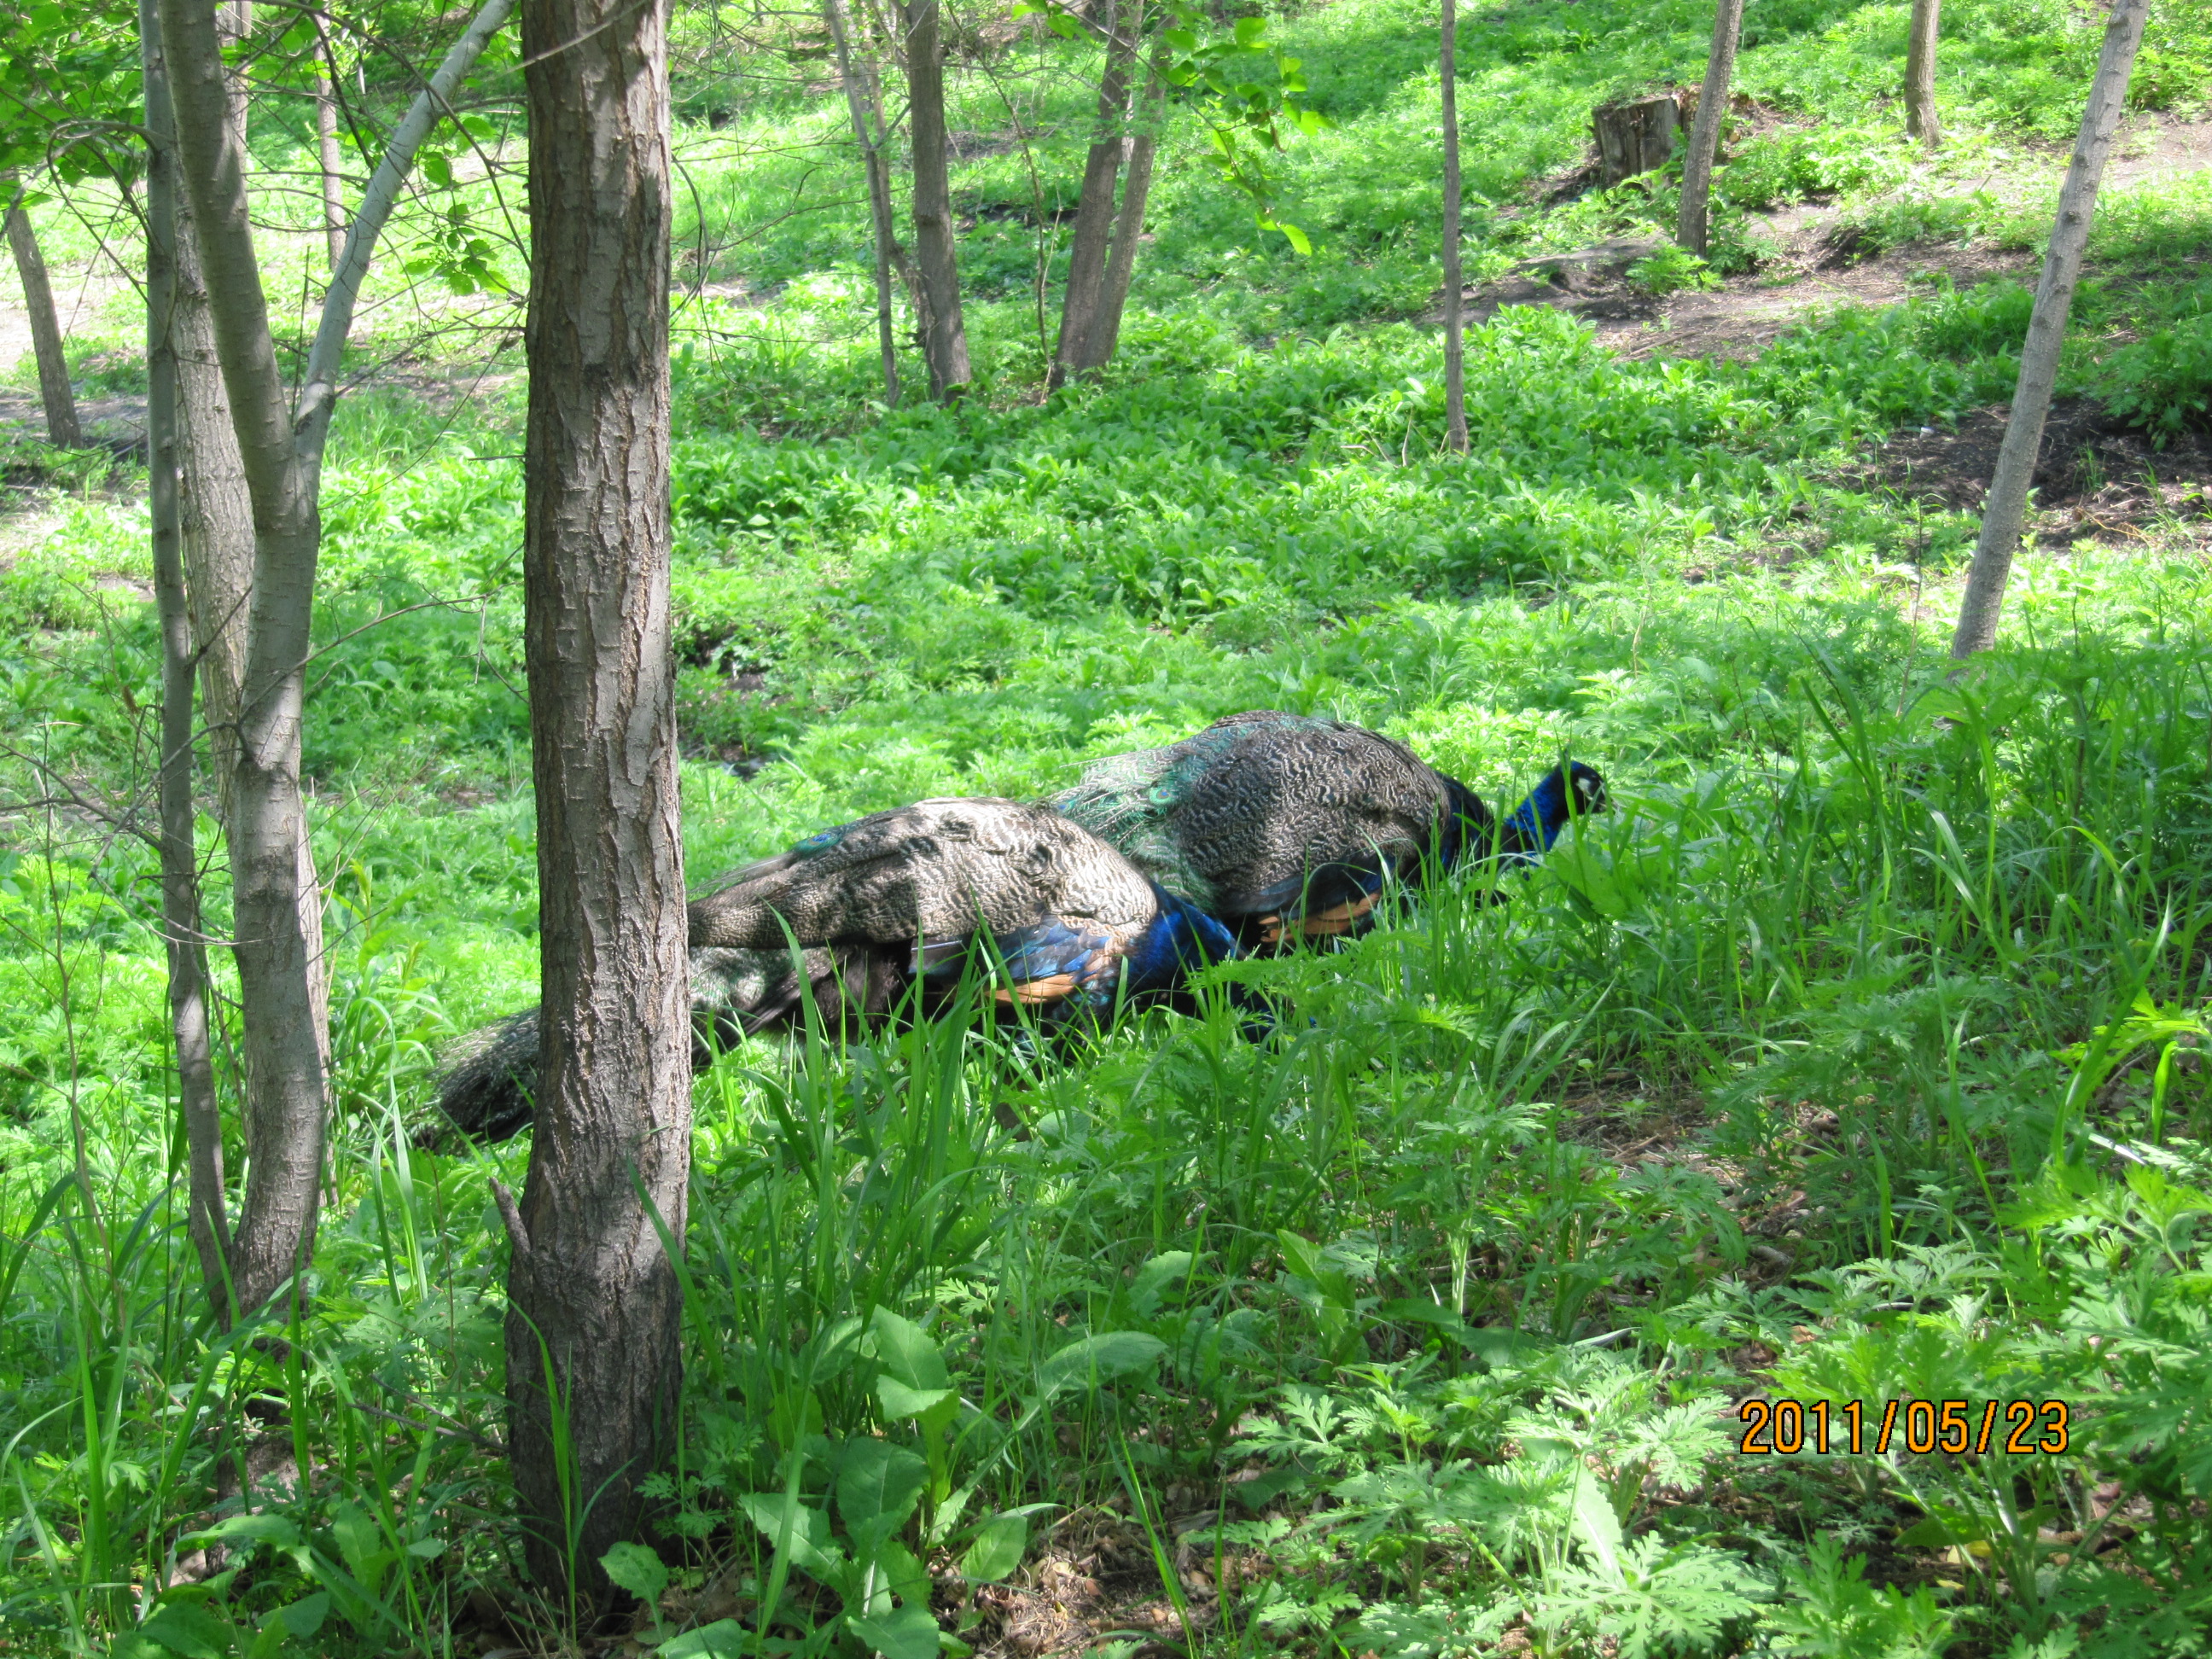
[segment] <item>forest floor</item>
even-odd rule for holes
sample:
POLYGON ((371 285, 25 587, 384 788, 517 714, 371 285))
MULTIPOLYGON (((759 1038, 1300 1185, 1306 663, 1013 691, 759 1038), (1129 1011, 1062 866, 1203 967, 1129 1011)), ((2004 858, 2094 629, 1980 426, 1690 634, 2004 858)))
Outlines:
MULTIPOLYGON (((225 1341, 205 1323, 178 1208, 161 927, 151 856, 132 830, 158 687, 142 468, 38 442, 21 337, 0 393, 0 1647, 75 1659, 678 1658, 749 1651, 1006 1659, 2136 1659, 2190 1653, 2212 1624, 2212 40, 2186 9, 2160 9, 2145 99, 2107 184, 2000 647, 1954 681, 1945 654, 2049 207, 2095 50, 2078 16, 2026 0, 1946 7, 1944 155, 1904 143, 1892 102, 1904 9, 1784 0, 1754 18, 1739 69, 1747 102, 1719 179, 1718 270, 1667 258, 1674 179, 1582 190, 1592 104, 1696 75, 1711 9, 1692 0, 1523 0, 1467 18, 1469 453, 1445 446, 1439 353, 1434 14, 1413 0, 1355 0, 1270 18, 1334 125, 1269 159, 1298 256, 1207 165, 1194 120, 1164 158, 1120 354, 1096 385, 1041 390, 1073 184, 1096 94, 1082 49, 1026 33, 985 67, 956 59, 954 184, 977 374, 957 409, 886 405, 843 113, 806 41, 679 87, 678 242, 703 301, 678 307, 672 490, 686 866, 696 877, 931 794, 1035 797, 1237 709, 1276 707, 1376 728, 1504 802, 1566 753, 1605 772, 1609 811, 1577 824, 1506 902, 1452 878, 1339 950, 1231 965, 1291 1012, 1267 1042, 1212 990, 1043 1065, 988 1018, 858 1035, 818 1049, 756 1042, 697 1079, 682 1455, 627 1604, 580 1622, 525 1575, 503 1437, 507 1249, 492 1191, 524 1183, 530 1137, 457 1152, 422 1152, 440 1054, 538 994, 533 819, 519 571, 521 392, 506 298, 443 295, 415 315, 436 237, 465 222, 495 242, 493 276, 522 279, 476 172, 396 219, 333 432, 305 732, 332 945, 333 1137, 313 1299, 266 1345, 225 1341), (2051 1436, 1930 1447, 1905 1402, 2028 1412, 2051 1436), (281 1478, 225 1497, 215 1450, 240 1424, 282 1420, 253 1443, 281 1478), (1827 1411, 1826 1453, 1745 1438, 1762 1407, 1827 1411), (1839 1425, 1899 1402, 1900 1445, 1856 1446, 1839 1425)), ((128 288, 83 217, 39 210, 88 410, 128 450, 144 390, 128 288)), ((255 130, 269 186, 256 220, 270 292, 312 295, 322 270, 312 204, 281 182, 313 140, 274 100, 255 130)), ((229 924, 213 802, 202 817, 210 933, 229 924)), ((222 1018, 234 1015, 227 953, 213 953, 222 1018)))

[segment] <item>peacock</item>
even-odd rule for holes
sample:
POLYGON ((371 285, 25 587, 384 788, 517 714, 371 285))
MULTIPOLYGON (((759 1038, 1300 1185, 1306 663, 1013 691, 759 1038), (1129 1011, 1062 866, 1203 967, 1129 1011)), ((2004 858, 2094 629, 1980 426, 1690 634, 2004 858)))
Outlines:
MULTIPOLYGON (((988 974, 1001 1007, 1024 1009, 1046 1032, 1107 1019, 1120 1004, 1175 998, 1192 969, 1237 956, 1235 939, 1197 904, 1164 890, 1121 854, 1070 819, 1040 805, 994 799, 929 799, 821 831, 781 854, 719 878, 688 911, 694 1028, 727 1040, 802 1024, 810 997, 826 1023, 879 1021, 908 1008, 927 1015, 950 998, 971 969, 988 974)), ((529 1121, 538 1052, 537 1012, 532 1009, 471 1036, 450 1060, 439 1091, 445 1117, 474 1139, 511 1136, 529 1121)), ((709 1052, 703 1040, 695 1047, 695 1063, 703 1064, 709 1052)))
POLYGON ((1473 790, 1429 767, 1403 744, 1359 726, 1331 720, 1262 709, 1230 715, 1175 744, 1100 759, 1050 805, 1115 847, 1164 889, 1185 896, 1233 929, 1245 948, 1279 947, 1290 938, 1319 939, 1364 930, 1388 880, 1413 883, 1470 861, 1495 859, 1501 869, 1528 865, 1547 852, 1571 817, 1603 810, 1607 803, 1601 774, 1579 762, 1554 768, 1501 824, 1473 790))

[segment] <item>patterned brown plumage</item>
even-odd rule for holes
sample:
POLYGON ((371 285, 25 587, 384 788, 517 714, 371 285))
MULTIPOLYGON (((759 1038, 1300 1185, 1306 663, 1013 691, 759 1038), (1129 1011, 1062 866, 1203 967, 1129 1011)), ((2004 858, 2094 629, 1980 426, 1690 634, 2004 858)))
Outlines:
MULTIPOLYGON (((1001 799, 931 799, 836 827, 722 878, 690 907, 694 1024, 726 1040, 800 1024, 810 1000, 826 1022, 880 1018, 903 1009, 927 1015, 955 992, 971 967, 988 973, 1001 1006, 1028 1009, 1047 1027, 1109 1015, 1120 1001, 1174 994, 1191 968, 1237 954, 1231 935, 1188 902, 1164 892, 1113 848, 1049 809, 1001 799)), ((474 1035, 448 1068, 440 1094, 447 1118, 479 1139, 514 1133, 527 1121, 538 1045, 535 1011, 474 1035)))
POLYGON ((1286 936, 1318 937, 1359 930, 1389 879, 1416 881, 1432 853, 1449 865, 1462 842, 1488 840, 1492 819, 1485 805, 1462 785, 1429 767, 1402 744, 1366 729, 1336 720, 1262 710, 1234 714, 1175 744, 1094 762, 1076 787, 1053 799, 1054 807, 1115 845, 1164 887, 1191 896, 1253 945, 1276 945, 1286 936))

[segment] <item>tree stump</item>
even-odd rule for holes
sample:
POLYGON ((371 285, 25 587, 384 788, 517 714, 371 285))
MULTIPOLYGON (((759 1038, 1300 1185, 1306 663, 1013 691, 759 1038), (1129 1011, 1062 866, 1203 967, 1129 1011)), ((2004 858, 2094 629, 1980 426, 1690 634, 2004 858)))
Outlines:
POLYGON ((1672 156, 1681 123, 1681 110, 1674 94, 1667 94, 1597 107, 1592 113, 1593 128, 1600 155, 1599 189, 1610 188, 1629 177, 1659 168, 1672 156))

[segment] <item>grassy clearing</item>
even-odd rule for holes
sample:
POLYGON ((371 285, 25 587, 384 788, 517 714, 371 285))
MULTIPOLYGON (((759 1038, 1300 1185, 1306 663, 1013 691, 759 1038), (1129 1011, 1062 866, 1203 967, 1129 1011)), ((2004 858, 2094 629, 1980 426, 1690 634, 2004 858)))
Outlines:
MULTIPOLYGON (((2208 1556, 2205 975, 2212 695, 2201 499, 2125 544, 2038 549, 2022 560, 2003 648, 1962 689, 1940 663, 1970 520, 1835 482, 1888 428, 1946 422, 2008 392, 2026 307, 2002 284, 1818 319, 1747 364, 1617 360, 1556 313, 1510 312, 1470 337, 1471 458, 1445 459, 1426 231, 1435 89, 1418 13, 1376 0, 1281 23, 1340 130, 1285 160, 1285 210, 1322 243, 1310 263, 1263 243, 1194 167, 1170 169, 1122 360, 1102 386, 1035 401, 1034 229, 982 214, 966 243, 984 386, 962 410, 875 410, 855 208, 777 216, 837 185, 806 173, 834 113, 783 93, 685 139, 726 279, 767 301, 686 311, 675 477, 690 859, 703 874, 853 814, 934 793, 1041 793, 1101 755, 1256 705, 1334 713, 1389 731, 1489 795, 1510 795, 1565 749, 1606 769, 1616 801, 1498 908, 1451 888, 1341 952, 1226 969, 1289 1000, 1285 1036, 1255 1048, 1228 1011, 1147 1020, 1047 1071, 962 1018, 867 1043, 748 1044, 700 1079, 684 1438, 659 1551, 617 1564, 661 1651, 930 1652, 1153 1650, 1209 1654, 2190 1654, 2212 1618, 2208 1556), (1873 1449, 1888 1399, 1999 1405, 1990 1450, 1873 1449), (1739 1400, 1828 1401, 1829 1452, 1744 1455, 1739 1400)), ((502 1238, 488 1179, 520 1179, 525 1146, 441 1159, 409 1146, 439 1042, 534 996, 535 915, 520 642, 515 392, 386 391, 347 404, 329 462, 325 579, 308 741, 332 911, 338 1132, 312 1313, 277 1346, 214 1338, 197 1317, 167 1081, 153 861, 66 804, 10 817, 0 849, 0 1638, 27 1651, 147 1655, 557 1651, 563 1613, 528 1595, 500 1456, 502 1238), (253 1502, 216 1498, 216 1454, 246 1443, 253 1502)), ((2079 97, 2095 33, 2061 9, 1954 7, 1944 85, 1961 142, 1938 168, 1905 157, 1878 106, 1901 58, 1904 8, 1784 7, 1755 16, 1745 84, 1784 113, 1721 175, 1734 213, 1820 192, 1870 239, 2035 237, 2027 172, 1973 187, 2079 97)), ((48 533, 0 561, 0 735, 99 789, 143 769, 155 674, 140 511, 130 490, 51 495, 48 533)), ((1696 73, 1698 15, 1581 3, 1480 18, 1469 68, 1477 266, 1665 221, 1667 181, 1537 209, 1522 186, 1574 163, 1589 103, 1645 79, 1696 73)), ((2185 179, 2108 202, 2067 374, 2144 427, 2197 420, 2206 198, 2185 179)), ((2202 28, 2179 8, 2160 16, 2158 97, 2201 97, 2202 28)), ((1030 200, 1019 147, 966 164, 971 204, 1030 200)), ((1032 125, 1080 107, 1071 82, 1018 88, 1032 125)), ((957 125, 1002 133, 1007 110, 978 77, 957 125)), ((1044 146, 1038 176, 1066 189, 1070 152, 1044 146)))

